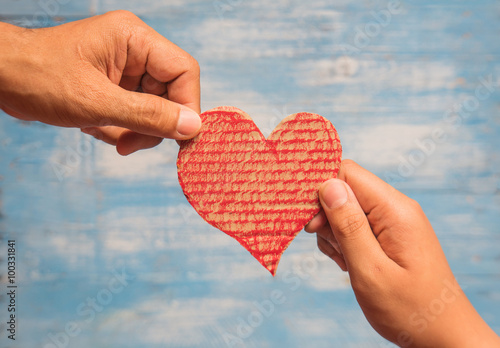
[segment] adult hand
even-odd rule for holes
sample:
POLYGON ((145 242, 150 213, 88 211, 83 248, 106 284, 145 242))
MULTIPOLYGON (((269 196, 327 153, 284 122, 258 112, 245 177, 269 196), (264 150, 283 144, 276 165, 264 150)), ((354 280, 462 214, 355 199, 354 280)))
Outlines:
POLYGON ((358 302, 366 317, 374 329, 387 339, 403 347, 500 347, 500 339, 488 326, 474 309, 457 283, 449 266, 432 227, 418 203, 398 191, 352 161, 343 161, 338 177, 323 183, 319 192, 323 210, 306 227, 306 232, 317 232, 318 248, 332 259, 345 271, 349 272, 350 280, 358 302))
POLYGON ((0 108, 9 114, 22 120, 39 121, 56 126, 75 127, 117 147, 117 151, 123 155, 159 144, 163 138, 187 139, 196 135, 201 125, 199 116, 200 104, 199 66, 194 58, 153 30, 132 13, 125 11, 116 11, 54 27, 31 30, 0 22, 0 108))

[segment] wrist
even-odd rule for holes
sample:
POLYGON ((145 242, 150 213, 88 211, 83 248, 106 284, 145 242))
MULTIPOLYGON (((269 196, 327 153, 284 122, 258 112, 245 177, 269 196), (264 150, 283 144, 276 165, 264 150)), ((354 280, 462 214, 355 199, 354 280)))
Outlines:
POLYGON ((435 325, 429 329, 428 335, 424 333, 415 343, 415 347, 471 348, 479 348, 500 347, 500 339, 496 334, 481 317, 461 290, 459 295, 453 303, 448 304, 449 308, 442 313, 436 320, 435 325))
POLYGON ((26 45, 28 41, 28 34, 34 31, 33 30, 15 26, 11 24, 0 22, 0 31, 2 34, 0 37, 0 81, 3 86, 11 80, 7 76, 12 73, 12 71, 18 67, 22 58, 26 56, 26 45))
POLYGON ((2 34, 0 37, 0 79, 5 75, 6 71, 9 67, 9 63, 12 59, 13 54, 15 54, 16 48, 14 44, 20 28, 10 24, 2 22, 0 22, 0 31, 2 34))
POLYGON ((0 35, 0 108, 15 117, 24 119, 16 109, 25 102, 20 98, 24 92, 26 82, 30 80, 31 74, 26 72, 26 68, 30 65, 34 55, 29 50, 32 34, 34 30, 15 26, 4 22, 0 22, 0 31, 3 35, 0 35))

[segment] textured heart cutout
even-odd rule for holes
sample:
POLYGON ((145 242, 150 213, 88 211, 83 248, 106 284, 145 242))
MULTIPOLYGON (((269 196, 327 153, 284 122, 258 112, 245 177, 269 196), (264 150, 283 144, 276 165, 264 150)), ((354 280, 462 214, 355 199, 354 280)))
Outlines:
POLYGON ((189 202, 206 221, 235 239, 244 247, 274 276, 282 254, 295 237, 320 209, 318 190, 322 182, 337 176, 341 160, 341 146, 336 130, 330 122, 321 116, 309 113, 294 114, 283 119, 266 140, 252 120, 245 112, 233 107, 219 107, 200 114, 203 124, 199 134, 194 138, 181 143, 177 162, 179 182, 189 202))

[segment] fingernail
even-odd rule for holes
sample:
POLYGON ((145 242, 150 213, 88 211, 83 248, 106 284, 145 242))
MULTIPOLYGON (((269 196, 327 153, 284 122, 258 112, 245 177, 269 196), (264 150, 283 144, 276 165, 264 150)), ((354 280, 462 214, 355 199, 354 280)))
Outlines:
POLYGON ((346 202, 348 197, 347 192, 345 185, 341 180, 337 179, 331 179, 323 184, 324 186, 321 192, 321 197, 325 205, 331 209, 333 209, 342 206, 346 202))
POLYGON ((198 114, 191 110, 182 108, 180 111, 177 126, 177 132, 184 136, 188 136, 198 131, 201 126, 201 120, 198 114))

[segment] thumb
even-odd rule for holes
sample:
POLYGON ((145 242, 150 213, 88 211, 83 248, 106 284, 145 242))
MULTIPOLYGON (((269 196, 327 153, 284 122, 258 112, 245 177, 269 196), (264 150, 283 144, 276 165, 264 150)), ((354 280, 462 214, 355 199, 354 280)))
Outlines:
POLYGON ((337 179, 332 179, 323 183, 319 191, 320 201, 330 225, 332 231, 338 243, 345 260, 349 273, 358 272, 366 270, 378 260, 385 258, 385 254, 372 231, 366 216, 350 187, 344 181, 337 179))
POLYGON ((194 111, 186 106, 170 101, 162 97, 150 94, 134 92, 126 90, 118 86, 111 84, 108 88, 107 96, 100 107, 99 115, 101 119, 105 119, 107 124, 111 124, 115 126, 126 128, 138 133, 158 137, 176 139, 180 140, 194 137, 198 132, 201 126, 201 120, 198 114, 194 111))

